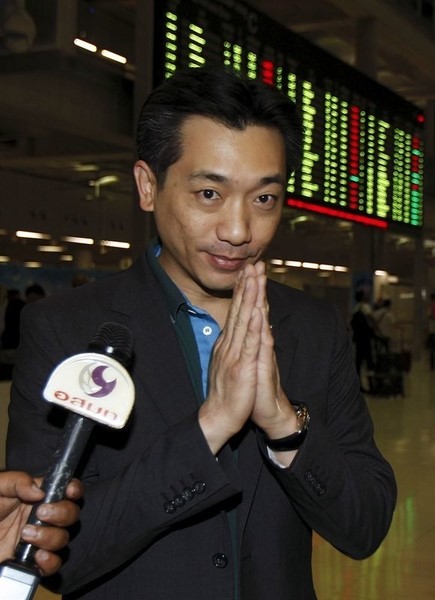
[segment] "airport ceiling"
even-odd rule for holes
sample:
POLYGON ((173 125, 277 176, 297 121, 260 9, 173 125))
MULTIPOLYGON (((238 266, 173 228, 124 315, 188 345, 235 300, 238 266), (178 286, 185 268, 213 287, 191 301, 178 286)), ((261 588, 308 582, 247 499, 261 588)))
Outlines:
MULTIPOLYGON (((405 6, 410 3, 405 0, 243 0, 247 4, 260 11, 344 61, 355 66, 357 41, 357 20, 375 18, 377 23, 378 70, 377 75, 378 81, 414 103, 424 106, 428 98, 435 99, 435 48, 434 29, 405 6), (409 35, 405 23, 414 21, 414 35, 409 35)), ((89 3, 105 9, 124 21, 133 22, 137 0, 93 0, 89 3)))
MULTIPOLYGON (((357 40, 357 20, 377 16, 378 81, 423 109, 427 101, 435 98, 435 40, 433 31, 406 10, 389 10, 395 3, 391 0, 248 0, 248 4, 346 62, 355 65, 357 40), (407 35, 405 45, 403 37, 404 22, 415 19, 414 35, 407 35)), ((93 219, 106 219, 105 209, 88 209, 92 202, 119 204, 125 212, 125 200, 130 201, 134 195, 132 173, 133 149, 116 139, 85 141, 81 132, 51 130, 46 123, 32 123, 10 112, 2 117, 0 112, 0 175, 29 176, 39 181, 51 182, 79 194, 85 208, 74 218, 83 220, 83 228, 96 226, 93 219), (91 178, 97 180, 108 175, 116 175, 117 182, 97 189, 88 185, 91 178), (28 146, 30 129, 33 137, 39 137, 39 146, 47 149, 36 157, 28 146), (80 165, 95 165, 94 173, 81 169, 80 165), (69 147, 69 153, 60 152, 59 147, 69 147), (84 213, 90 218, 87 222, 84 213)), ((352 227, 349 223, 303 214, 293 210, 285 213, 277 241, 271 250, 277 255, 282 252, 284 258, 315 260, 313 249, 323 247, 325 260, 338 264, 348 261, 352 242, 352 227)), ((379 266, 403 276, 412 272, 415 248, 414 241, 398 234, 389 237, 385 247, 385 263, 379 266)), ((9 235, 0 235, 0 255, 13 255, 16 261, 41 260, 41 253, 36 253, 36 242, 15 239, 9 235)), ((136 0, 93 0, 89 3, 113 16, 121 22, 132 25, 135 19, 136 0)), ((126 251, 106 248, 93 257, 97 267, 117 267, 126 251)), ((58 210, 59 200, 53 201, 46 210, 35 205, 33 210, 42 220, 44 211, 58 210)), ((58 259, 55 255, 44 254, 44 264, 55 264, 58 259)), ((114 208, 108 219, 112 221, 112 229, 116 229, 117 212, 114 208)), ((14 211, 13 201, 9 201, 6 211, 14 211)), ((432 249, 428 249, 427 259, 432 264, 432 249)))

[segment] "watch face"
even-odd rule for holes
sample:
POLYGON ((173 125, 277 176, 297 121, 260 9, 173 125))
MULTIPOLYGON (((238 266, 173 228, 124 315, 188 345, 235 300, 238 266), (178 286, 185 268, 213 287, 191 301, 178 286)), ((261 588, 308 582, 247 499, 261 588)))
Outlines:
POLYGON ((295 409, 296 415, 298 420, 299 432, 304 431, 302 430, 307 429, 309 421, 309 415, 307 406, 305 404, 299 403, 301 404, 297 404, 293 405, 295 409))

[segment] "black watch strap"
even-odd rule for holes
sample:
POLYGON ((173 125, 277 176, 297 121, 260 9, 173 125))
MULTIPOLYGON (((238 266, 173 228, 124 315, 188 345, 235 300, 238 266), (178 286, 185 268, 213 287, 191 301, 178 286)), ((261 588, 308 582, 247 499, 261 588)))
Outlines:
POLYGON ((290 435, 282 438, 275 439, 271 439, 264 434, 265 444, 273 451, 289 451, 298 449, 304 441, 307 434, 309 422, 310 419, 308 409, 306 405, 302 403, 295 403, 293 406, 296 412, 299 425, 299 429, 290 435))

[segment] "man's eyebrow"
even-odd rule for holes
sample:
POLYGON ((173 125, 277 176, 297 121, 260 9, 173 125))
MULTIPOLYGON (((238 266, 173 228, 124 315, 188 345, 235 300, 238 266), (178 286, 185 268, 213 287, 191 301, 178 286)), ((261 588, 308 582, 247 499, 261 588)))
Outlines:
POLYGON ((278 173, 278 174, 273 175, 269 176, 266 176, 260 179, 259 184, 262 185, 266 185, 275 183, 284 186, 286 185, 286 181, 282 175, 278 173))
MULTIPOLYGON (((199 170, 194 172, 189 175, 189 180, 193 181, 196 180, 207 180, 212 181, 218 183, 225 183, 229 181, 229 178, 224 175, 215 172, 203 170, 199 170)), ((261 177, 258 181, 258 187, 271 184, 280 184, 283 188, 286 184, 284 177, 279 173, 273 175, 261 177)))
POLYGON ((219 183, 224 183, 228 181, 228 178, 225 176, 215 172, 203 170, 199 170, 194 172, 189 175, 189 180, 193 181, 199 179, 208 180, 219 183))

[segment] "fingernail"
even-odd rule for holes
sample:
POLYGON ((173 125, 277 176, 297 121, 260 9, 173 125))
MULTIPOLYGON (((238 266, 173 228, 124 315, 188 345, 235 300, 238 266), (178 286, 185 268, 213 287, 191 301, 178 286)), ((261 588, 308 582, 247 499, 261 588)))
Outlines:
POLYGON ((37 554, 38 561, 43 562, 41 561, 46 561, 50 558, 50 554, 46 551, 41 549, 38 549, 37 554))
POLYGON ((40 518, 46 518, 52 516, 52 514, 53 512, 51 507, 47 505, 41 505, 37 510, 37 516, 40 518))
POLYGON ((30 525, 26 525, 23 529, 21 534, 27 538, 36 539, 37 535, 37 531, 35 527, 30 525))

